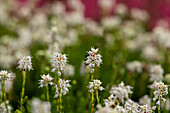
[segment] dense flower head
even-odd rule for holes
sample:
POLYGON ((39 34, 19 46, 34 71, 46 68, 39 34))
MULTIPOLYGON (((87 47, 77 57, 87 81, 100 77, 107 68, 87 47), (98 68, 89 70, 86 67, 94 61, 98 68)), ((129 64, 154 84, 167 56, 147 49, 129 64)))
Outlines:
POLYGON ((96 90, 100 90, 101 91, 105 89, 101 86, 102 82, 99 80, 95 80, 95 79, 91 82, 89 82, 89 87, 88 85, 89 91, 90 93, 91 91, 91 93, 95 91, 96 90))
POLYGON ((147 105, 140 106, 141 110, 140 113, 152 113, 153 112, 151 108, 151 107, 146 104, 147 105))
POLYGON ((28 69, 29 71, 33 69, 32 66, 31 60, 31 56, 25 56, 27 57, 23 57, 18 63, 19 64, 17 68, 22 69, 25 71, 28 69))
POLYGON ((102 62, 101 56, 102 55, 98 54, 97 55, 98 49, 91 48, 91 51, 88 51, 89 56, 88 56, 86 61, 84 62, 87 64, 87 68, 89 68, 93 74, 94 70, 93 68, 97 66, 98 67, 100 67, 100 65, 102 62))
POLYGON ((130 99, 128 101, 127 100, 125 104, 125 108, 128 112, 135 113, 139 113, 141 109, 139 104, 135 102, 130 99))
POLYGON ((130 94, 133 92, 131 91, 132 87, 130 86, 125 86, 123 81, 117 86, 115 86, 111 88, 110 92, 113 96, 113 100, 118 100, 122 102, 123 103, 124 103, 124 99, 128 99, 129 98, 129 94, 130 94))
POLYGON ((6 72, 8 71, 2 70, 0 72, 0 80, 3 80, 5 77, 5 80, 13 80, 13 74, 11 73, 6 72))
POLYGON ((104 102, 105 106, 108 106, 113 108, 117 106, 118 102, 119 101, 114 100, 113 94, 112 94, 107 98, 109 99, 104 99, 104 102))
POLYGON ((162 81, 163 79, 163 74, 164 70, 162 69, 161 65, 154 65, 153 67, 152 65, 150 72, 151 72, 150 77, 150 81, 162 81))
POLYGON ((60 92, 61 96, 64 95, 66 95, 69 91, 69 89, 68 88, 72 86, 69 84, 70 80, 62 80, 60 77, 59 79, 59 86, 57 85, 55 85, 56 89, 55 96, 56 99, 59 95, 60 92))
POLYGON ((52 82, 53 78, 48 74, 46 75, 41 75, 41 78, 43 79, 39 80, 40 82, 40 86, 38 87, 48 86, 49 85, 53 85, 55 83, 52 82))
POLYGON ((57 54, 56 52, 52 58, 52 61, 51 59, 53 69, 52 70, 54 73, 57 69, 59 75, 61 75, 61 72, 59 71, 62 71, 66 65, 67 63, 67 58, 65 54, 62 54, 57 52, 57 54))
POLYGON ((149 86, 150 88, 156 90, 153 92, 155 96, 153 99, 154 101, 159 100, 155 103, 159 105, 160 104, 160 100, 163 100, 164 103, 166 100, 166 99, 162 97, 168 94, 168 85, 164 85, 164 83, 162 82, 154 82, 153 84, 149 86))

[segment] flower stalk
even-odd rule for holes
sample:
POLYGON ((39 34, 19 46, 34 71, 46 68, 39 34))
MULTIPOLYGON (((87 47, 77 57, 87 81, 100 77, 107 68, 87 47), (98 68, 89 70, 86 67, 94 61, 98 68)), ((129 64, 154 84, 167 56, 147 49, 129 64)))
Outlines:
POLYGON ((25 87, 26 77, 26 71, 22 71, 23 78, 22 89, 21 98, 20 103, 21 105, 20 108, 21 113, 23 109, 23 104, 24 104, 23 100, 25 91, 25 87))

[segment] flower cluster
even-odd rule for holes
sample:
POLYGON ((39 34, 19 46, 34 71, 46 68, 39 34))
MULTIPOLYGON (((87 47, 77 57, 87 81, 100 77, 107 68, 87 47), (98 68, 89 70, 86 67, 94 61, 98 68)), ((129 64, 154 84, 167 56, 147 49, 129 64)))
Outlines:
POLYGON ((150 72, 151 72, 150 77, 150 81, 162 81, 163 79, 163 74, 164 70, 162 69, 161 65, 154 65, 153 67, 152 65, 150 72))
POLYGON ((55 83, 52 82, 53 78, 48 74, 46 75, 41 75, 42 80, 38 80, 40 81, 40 86, 38 87, 48 86, 49 85, 53 85, 55 83))
POLYGON ((55 99, 56 98, 59 96, 60 93, 62 97, 62 95, 64 95, 68 94, 66 93, 69 92, 69 89, 67 88, 71 87, 69 83, 71 81, 69 80, 62 80, 60 77, 59 80, 59 86, 57 85, 55 85, 56 89, 55 99))
POLYGON ((8 73, 7 71, 3 70, 1 71, 0 72, 0 80, 3 80, 5 77, 5 80, 13 80, 13 76, 12 73, 8 73))
POLYGON ((53 56, 51 63, 52 61, 52 68, 53 66, 52 72, 55 72, 57 70, 59 75, 61 75, 61 72, 59 71, 62 71, 66 65, 67 63, 67 58, 65 54, 63 54, 56 52, 58 53, 54 53, 56 54, 53 56))
POLYGON ((113 94, 109 96, 108 99, 104 99, 104 102, 105 106, 108 106, 113 108, 116 107, 117 103, 116 100, 114 100, 113 94))
POLYGON ((140 106, 141 110, 140 113, 152 113, 153 111, 150 106, 149 107, 146 103, 146 105, 140 106))
POLYGON ((100 65, 102 62, 101 56, 102 55, 98 54, 97 55, 98 49, 91 48, 91 51, 88 51, 89 56, 88 56, 86 61, 85 62, 87 65, 87 69, 88 67, 91 71, 92 74, 94 71, 94 69, 93 68, 97 66, 98 67, 100 67, 100 65))
POLYGON ((164 103, 166 100, 167 99, 163 98, 163 96, 168 94, 168 85, 164 85, 164 83, 162 82, 154 82, 150 87, 149 85, 150 88, 155 90, 154 93, 155 97, 153 99, 155 102, 158 98, 158 102, 157 100, 156 104, 160 105, 160 101, 163 100, 164 103))
POLYGON ((23 69, 25 72, 28 68, 29 71, 33 69, 32 66, 31 60, 31 56, 25 56, 27 57, 23 57, 18 63, 20 65, 16 68, 23 69))
POLYGON ((96 90, 100 90, 101 91, 105 89, 101 86, 102 82, 99 80, 95 80, 95 79, 91 82, 89 82, 89 87, 88 85, 89 91, 90 93, 94 92, 96 90))
POLYGON ((125 108, 129 113, 131 110, 131 113, 139 113, 141 109, 139 104, 135 102, 130 99, 128 101, 127 100, 125 104, 125 108))
POLYGON ((111 88, 110 92, 113 96, 113 100, 118 100, 122 102, 123 103, 124 103, 124 99, 128 99, 129 98, 128 95, 132 93, 131 89, 133 88, 130 86, 126 86, 125 87, 124 82, 121 82, 117 87, 115 86, 111 88))

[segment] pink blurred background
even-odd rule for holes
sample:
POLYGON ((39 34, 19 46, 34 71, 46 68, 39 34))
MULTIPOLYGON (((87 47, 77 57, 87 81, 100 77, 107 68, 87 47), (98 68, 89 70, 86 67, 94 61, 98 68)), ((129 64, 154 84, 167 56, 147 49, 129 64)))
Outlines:
MULTIPOLYGON (((132 8, 136 7, 138 8, 145 9, 150 15, 150 19, 149 24, 150 22, 150 27, 152 28, 157 24, 158 20, 163 19, 167 21, 170 25, 170 0, 116 0, 118 4, 119 3, 123 3, 127 5, 129 9, 132 8)), ((88 17, 93 18, 95 20, 99 20, 100 18, 100 12, 99 8, 98 3, 99 0, 80 0, 84 3, 85 7, 85 16, 88 17)), ((56 0, 39 0, 39 6, 42 6, 48 2, 52 2, 56 0)), ((17 0, 22 4, 24 3, 29 0, 17 0)), ((66 4, 68 0, 58 0, 64 2, 66 4)))

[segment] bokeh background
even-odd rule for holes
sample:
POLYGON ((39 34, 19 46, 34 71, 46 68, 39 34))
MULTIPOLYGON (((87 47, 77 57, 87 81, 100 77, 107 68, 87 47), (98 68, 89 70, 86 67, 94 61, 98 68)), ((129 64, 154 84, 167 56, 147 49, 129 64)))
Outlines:
MULTIPOLYGON (((104 0, 110 2, 104 2, 100 3, 101 0, 5 0, 7 1, 0 0, 0 69, 5 69, 15 73, 16 78, 10 85, 8 94, 9 103, 13 108, 14 111, 19 107, 18 101, 20 98, 22 80, 21 71, 16 69, 18 60, 27 55, 31 55, 32 57, 33 70, 27 73, 26 88, 25 92, 28 97, 28 99, 25 104, 26 112, 31 113, 29 112, 37 113, 33 109, 32 99, 37 98, 42 101, 46 101, 45 93, 45 89, 39 87, 40 75, 49 73, 52 77, 54 74, 51 70, 51 64, 50 59, 52 54, 57 51, 67 54, 68 58, 68 63, 74 67, 69 72, 74 72, 69 76, 64 77, 71 80, 71 87, 69 93, 65 96, 63 96, 63 104, 65 113, 87 113, 89 109, 89 104, 90 98, 87 87, 89 78, 89 74, 84 72, 83 62, 87 56, 87 51, 89 51, 91 47, 99 48, 99 52, 102 56, 103 63, 100 68, 98 68, 95 74, 101 81, 106 90, 100 93, 100 98, 102 102, 110 95, 109 91, 112 86, 119 84, 122 80, 128 85, 133 86, 133 94, 129 96, 135 101, 139 103, 139 99, 145 95, 151 95, 151 92, 148 87, 152 82, 149 79, 150 72, 149 70, 152 65, 159 64, 164 68, 164 78, 170 71, 170 32, 169 28, 170 22, 170 0, 104 0), (127 64, 134 61, 139 61, 142 65, 140 68, 143 72, 136 72, 136 68, 131 70, 127 68, 127 64), (57 36, 55 33, 56 31, 52 27, 57 27, 57 36), (51 36, 54 31, 54 37, 51 36)), ((50 88, 50 100, 53 101, 54 92, 52 88, 50 88)), ((168 113, 170 109, 170 105, 166 108, 162 107, 164 113, 168 113)), ((55 113, 55 106, 52 106, 53 113, 55 113)), ((170 84, 168 80, 164 79, 166 84, 170 84)), ((35 108, 36 109, 40 109, 43 107, 35 108)), ((168 94, 167 98, 170 97, 168 94)))

